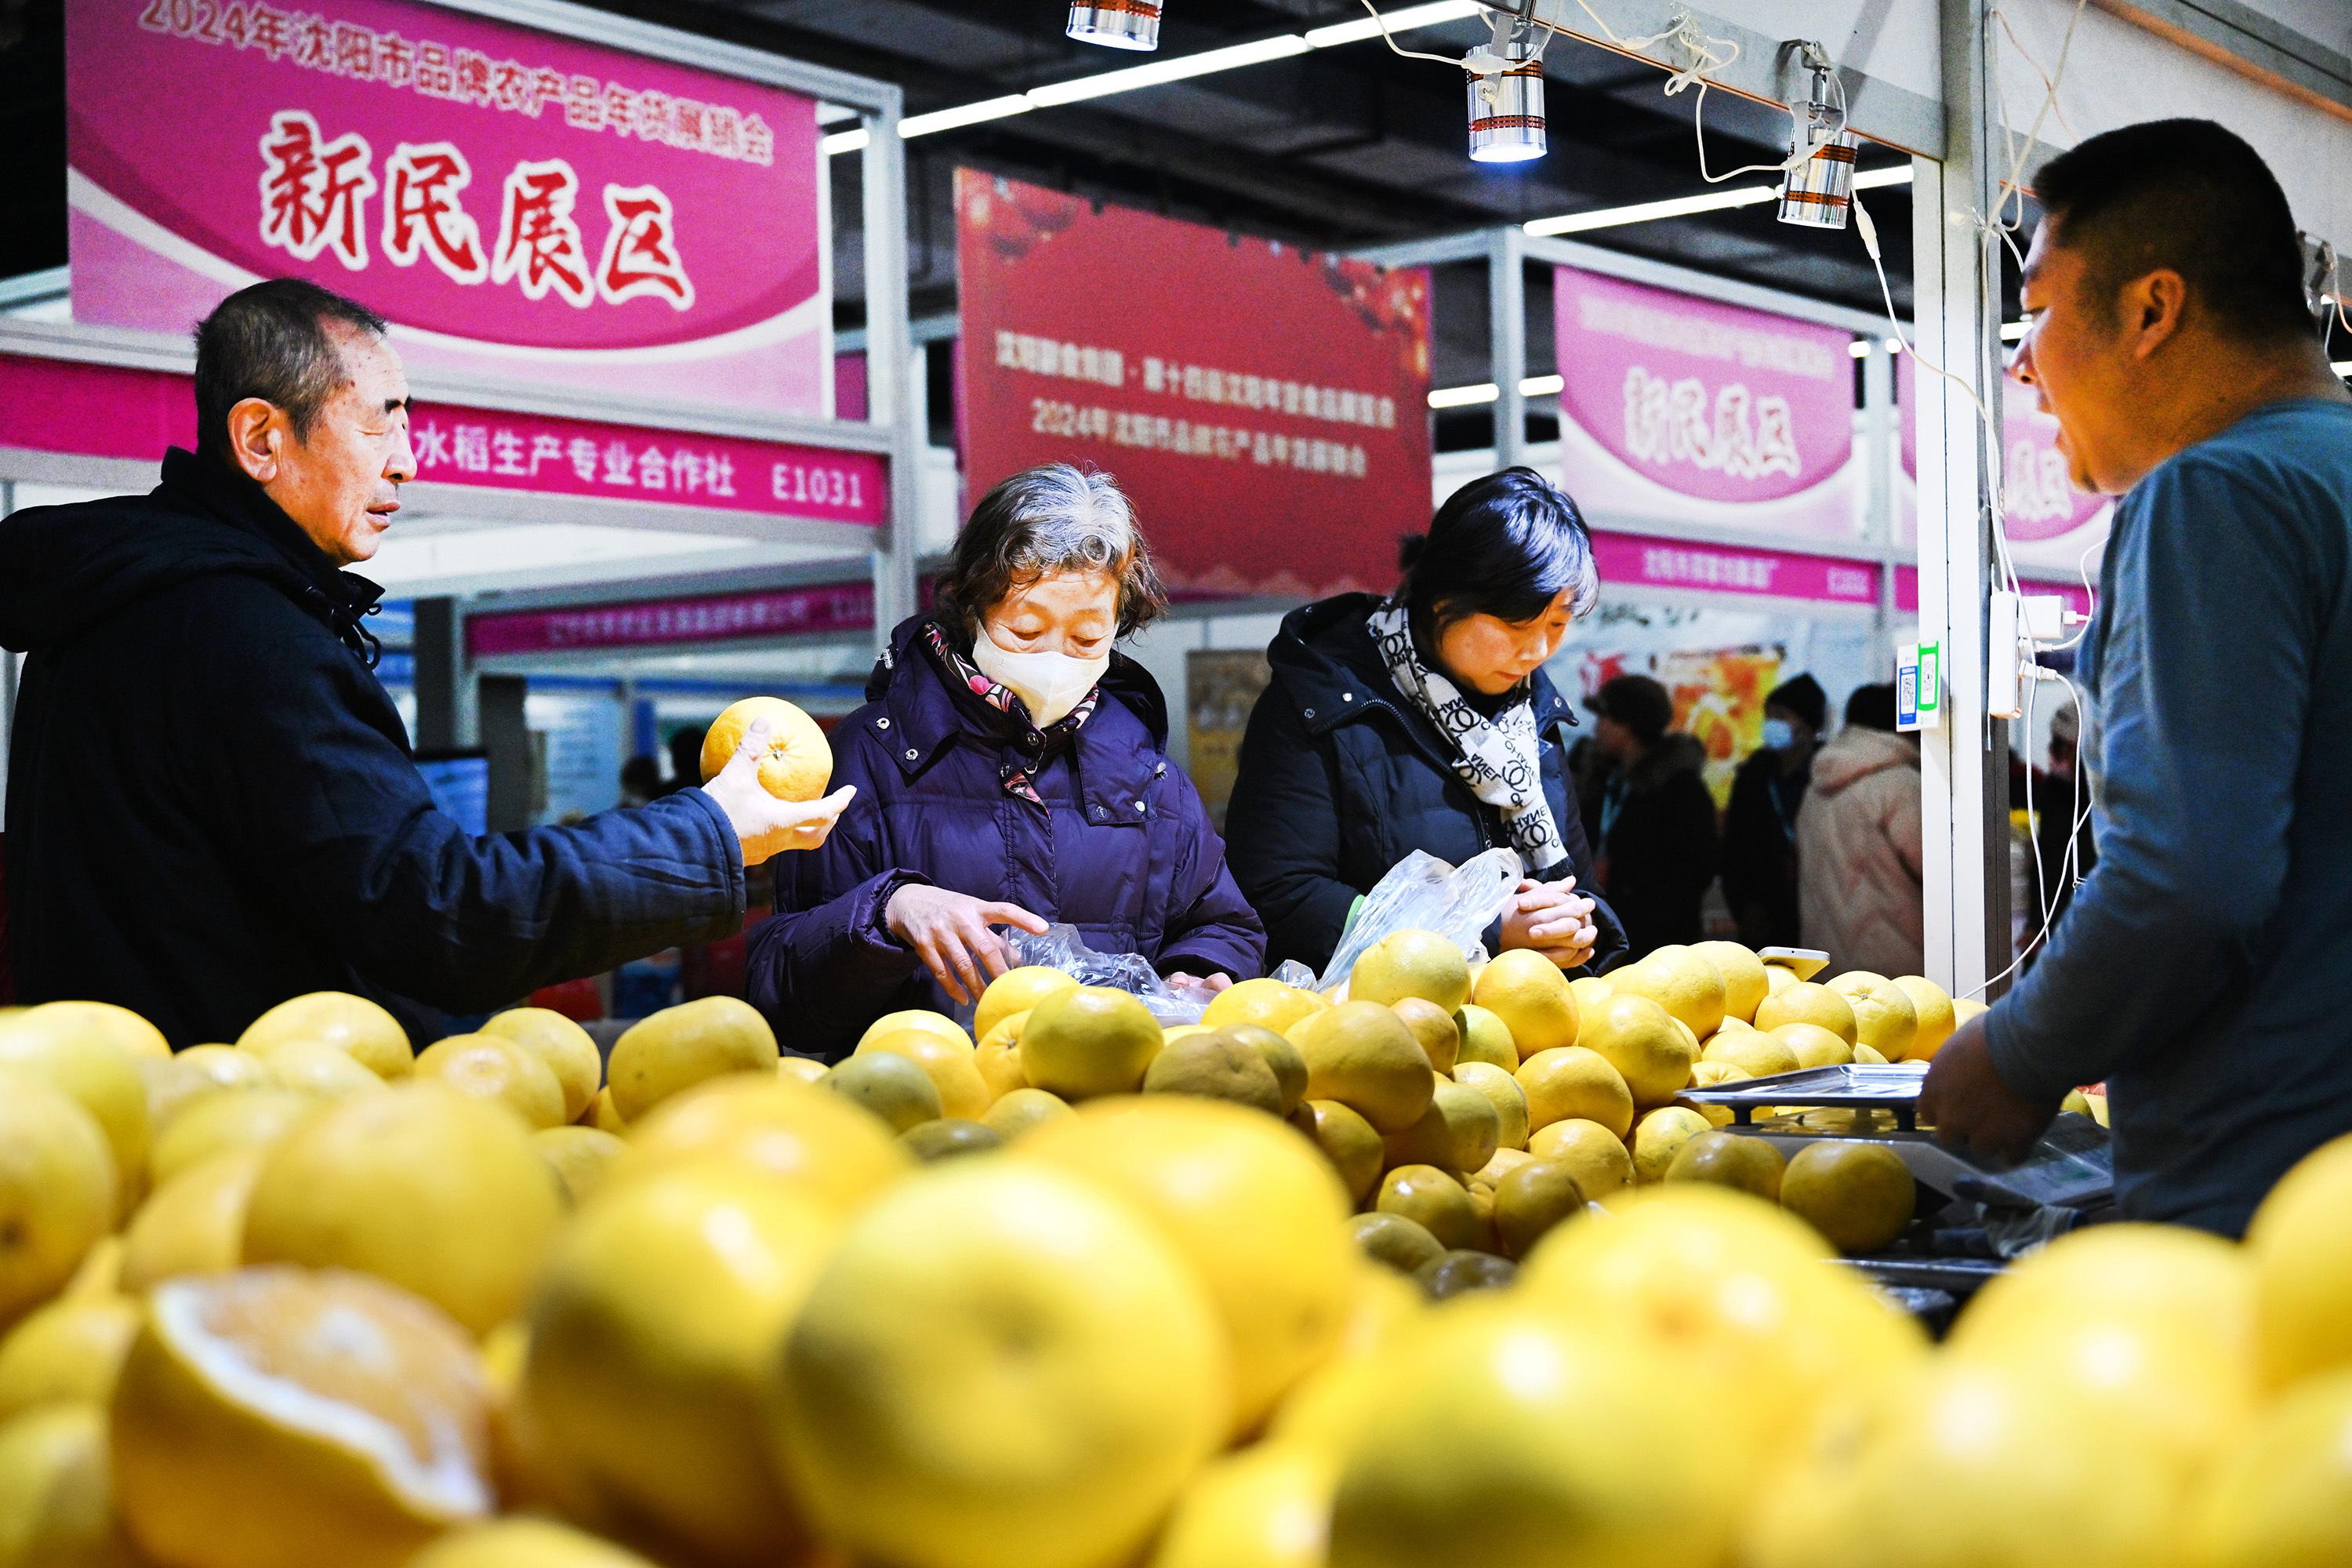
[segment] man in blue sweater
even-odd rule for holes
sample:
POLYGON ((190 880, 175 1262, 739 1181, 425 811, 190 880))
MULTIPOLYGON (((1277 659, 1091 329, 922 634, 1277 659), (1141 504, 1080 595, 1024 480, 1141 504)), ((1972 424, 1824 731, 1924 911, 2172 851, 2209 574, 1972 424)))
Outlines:
POLYGON ((2352 395, 2331 371, 2305 299, 2297 235, 2284 192, 2253 150, 2217 123, 2181 120, 2136 125, 2095 137, 2050 163, 2036 183, 2045 208, 2023 275, 2030 327, 2011 366, 2055 417, 2077 487, 2122 496, 2080 668, 2092 712, 2082 754, 2094 784, 2097 862, 2045 953, 2009 996, 1948 1042, 1930 1072, 1920 1110, 1947 1142, 1994 1163, 2022 1156, 2071 1087, 2105 1079, 2111 1092, 2118 1203, 2125 1215, 2240 1235, 2266 1191, 2305 1152, 2352 1128, 2352 395))

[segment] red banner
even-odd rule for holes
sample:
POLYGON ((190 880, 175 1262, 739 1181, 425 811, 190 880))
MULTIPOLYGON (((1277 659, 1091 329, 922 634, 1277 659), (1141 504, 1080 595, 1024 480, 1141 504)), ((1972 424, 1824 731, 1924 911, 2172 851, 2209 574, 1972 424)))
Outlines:
POLYGON ((1022 468, 1056 460, 1093 465, 1112 474, 1133 500, 1168 584, 1181 594, 1298 598, 1394 585, 1398 539, 1428 526, 1432 454, 1427 416, 1429 282, 1425 270, 1390 270, 958 170, 961 325, 959 353, 962 449, 970 499, 1022 468))

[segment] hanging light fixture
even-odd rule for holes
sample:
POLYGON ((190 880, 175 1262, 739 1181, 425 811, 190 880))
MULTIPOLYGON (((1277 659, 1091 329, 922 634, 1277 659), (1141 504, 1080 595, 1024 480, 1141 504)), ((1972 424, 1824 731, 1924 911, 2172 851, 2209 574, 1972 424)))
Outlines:
POLYGON ((1072 39, 1114 48, 1145 52, 1157 50, 1162 0, 1073 0, 1066 32, 1072 39))
POLYGON ((1803 55, 1813 75, 1809 101, 1790 109, 1794 121, 1790 156, 1785 164, 1777 216, 1783 224, 1842 230, 1848 226, 1857 149, 1856 138, 1847 130, 1843 87, 1826 54, 1808 43, 1803 55))
POLYGON ((1515 163, 1542 157, 1547 151, 1547 126, 1541 53, 1549 33, 1525 18, 1493 12, 1490 16, 1491 42, 1470 52, 1461 63, 1467 73, 1469 158, 1480 163, 1515 163))

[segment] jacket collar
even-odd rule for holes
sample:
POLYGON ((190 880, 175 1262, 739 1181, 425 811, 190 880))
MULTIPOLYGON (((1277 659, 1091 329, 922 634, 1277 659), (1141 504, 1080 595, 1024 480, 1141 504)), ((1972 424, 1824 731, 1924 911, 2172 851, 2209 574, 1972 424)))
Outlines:
MULTIPOLYGON (((1338 595, 1300 607, 1286 615, 1269 654, 1310 733, 1320 734, 1382 710, 1402 717, 1417 736, 1430 725, 1397 690, 1366 625, 1381 596, 1360 593, 1338 595)), ((1540 668, 1532 676, 1530 698, 1538 733, 1580 727, 1572 708, 1540 668)))
POLYGON ((264 542, 288 567, 291 595, 372 667, 380 654, 380 644, 364 629, 363 618, 373 612, 384 591, 381 586, 355 574, 341 571, 261 487, 241 472, 179 447, 171 447, 163 461, 161 490, 264 542))

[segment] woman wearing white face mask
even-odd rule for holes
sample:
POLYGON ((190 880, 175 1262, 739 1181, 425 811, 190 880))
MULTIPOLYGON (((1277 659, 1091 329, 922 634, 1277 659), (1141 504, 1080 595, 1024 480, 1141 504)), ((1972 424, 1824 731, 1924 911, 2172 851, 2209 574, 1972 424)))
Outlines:
POLYGON ((867 687, 868 702, 835 730, 835 784, 856 784, 860 793, 822 850, 799 855, 778 879, 777 915, 750 936, 749 992, 790 1049, 832 1058, 847 1052, 872 1019, 904 1007, 947 1009, 975 995, 1010 963, 1000 927, 1042 931, 1050 921, 1073 924, 1096 951, 1142 953, 1164 974, 1215 988, 1260 972, 1264 931, 1225 870, 1223 848, 1188 777, 1166 756, 1167 703, 1150 676, 1112 645, 1165 612, 1165 598, 1127 500, 1108 477, 1053 464, 1003 480, 976 506, 939 587, 937 609, 900 625, 867 687))

